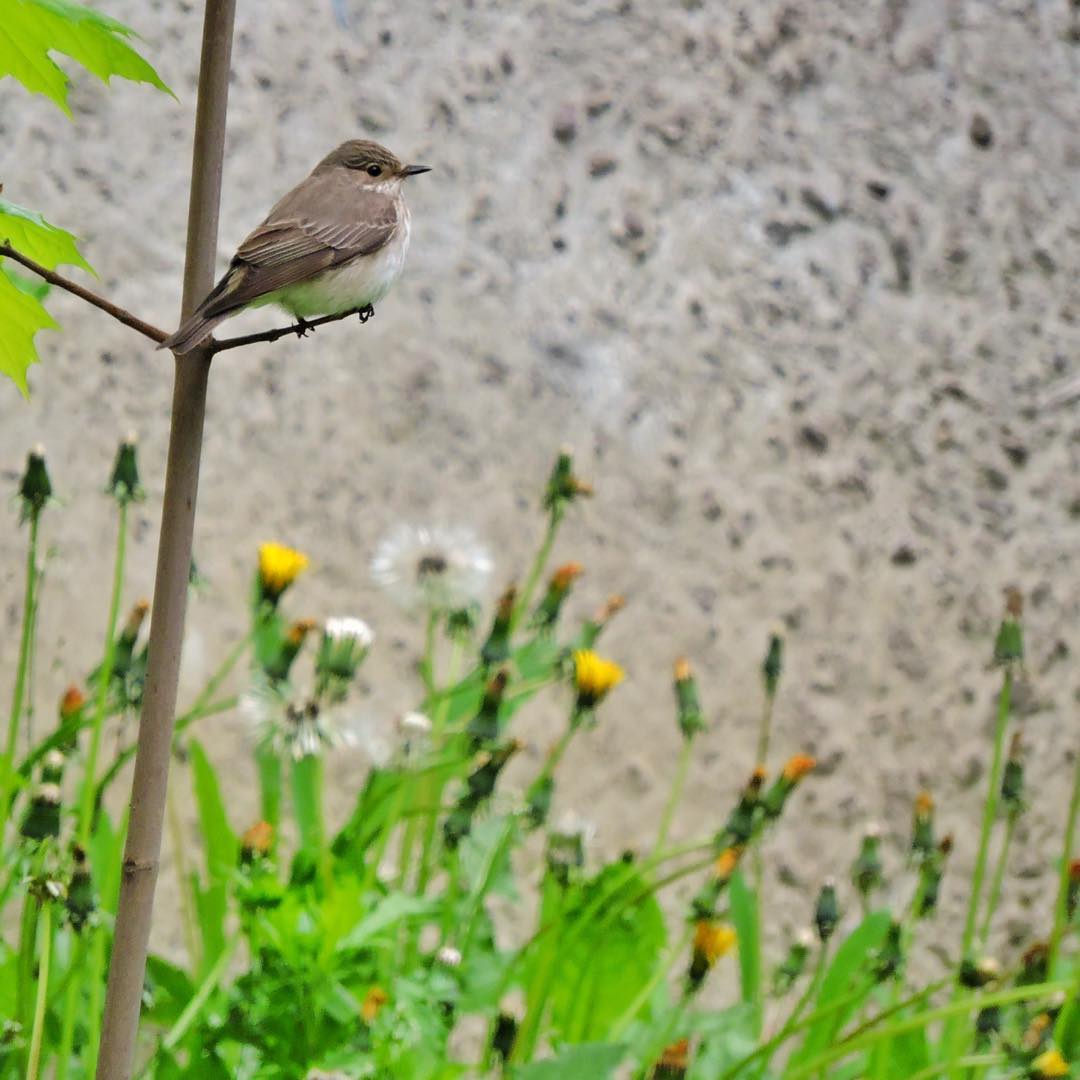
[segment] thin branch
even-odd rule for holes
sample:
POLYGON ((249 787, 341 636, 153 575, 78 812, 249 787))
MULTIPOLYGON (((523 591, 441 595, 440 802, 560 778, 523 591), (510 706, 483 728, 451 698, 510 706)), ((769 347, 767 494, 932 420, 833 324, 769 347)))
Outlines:
POLYGON ((67 291, 109 314, 114 318, 154 341, 160 343, 169 336, 166 332, 140 319, 125 309, 116 305, 57 273, 45 267, 19 252, 6 241, 0 243, 0 256, 9 258, 35 273, 51 285, 67 291))
MULTIPOLYGON (((125 309, 100 296, 29 258, 5 242, 0 242, 0 258, 7 257, 29 269, 51 285, 62 289, 80 298, 157 343, 162 343, 170 334, 144 321, 125 309)), ((233 349, 262 342, 273 342, 292 333, 302 337, 319 326, 357 316, 363 324, 375 314, 370 305, 342 313, 324 316, 313 320, 301 320, 286 327, 218 340, 211 337, 206 344, 210 356, 233 349)))
POLYGON ((369 304, 367 307, 353 309, 343 313, 324 316, 313 320, 301 320, 292 325, 262 332, 218 340, 211 338, 207 344, 212 355, 228 350, 261 342, 273 342, 292 333, 302 337, 319 326, 348 318, 355 315, 365 324, 375 313, 369 304))

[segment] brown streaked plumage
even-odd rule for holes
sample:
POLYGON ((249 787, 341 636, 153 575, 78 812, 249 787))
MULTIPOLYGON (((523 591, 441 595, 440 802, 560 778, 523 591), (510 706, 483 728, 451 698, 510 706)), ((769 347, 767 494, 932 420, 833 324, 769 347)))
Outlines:
POLYGON ((400 272, 408 242, 409 215, 400 186, 406 177, 429 170, 423 166, 407 166, 378 143, 352 139, 327 155, 304 181, 283 197, 254 231, 242 242, 226 273, 177 331, 160 346, 181 354, 189 351, 207 337, 218 323, 245 308, 275 302, 300 318, 316 314, 337 314, 364 307, 382 298, 400 272))

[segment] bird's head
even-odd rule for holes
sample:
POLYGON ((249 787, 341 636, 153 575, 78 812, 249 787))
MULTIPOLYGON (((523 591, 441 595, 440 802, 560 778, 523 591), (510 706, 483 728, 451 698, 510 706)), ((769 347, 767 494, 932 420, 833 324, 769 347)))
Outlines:
POLYGON ((316 171, 331 168, 345 168, 354 173, 358 181, 366 186, 384 189, 391 187, 396 191, 405 178, 431 170, 428 166, 404 164, 391 152, 379 144, 369 140, 351 140, 342 144, 323 159, 316 171))

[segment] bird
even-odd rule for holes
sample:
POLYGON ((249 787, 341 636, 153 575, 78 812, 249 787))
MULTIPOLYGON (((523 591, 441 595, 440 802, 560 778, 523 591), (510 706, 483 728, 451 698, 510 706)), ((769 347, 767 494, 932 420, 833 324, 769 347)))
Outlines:
POLYGON ((225 274, 177 330, 158 345, 180 355, 193 351, 224 320, 244 309, 276 303, 298 320, 301 330, 309 317, 357 312, 365 322, 402 272, 410 237, 410 216, 403 192, 404 180, 430 170, 429 166, 403 164, 395 155, 375 141, 356 139, 344 142, 324 157, 307 177, 283 197, 239 246, 225 274))

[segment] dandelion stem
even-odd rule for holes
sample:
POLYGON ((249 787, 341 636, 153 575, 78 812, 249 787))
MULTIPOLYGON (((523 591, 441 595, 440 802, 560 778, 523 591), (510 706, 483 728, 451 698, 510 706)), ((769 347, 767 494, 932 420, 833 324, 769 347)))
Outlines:
MULTIPOLYGON (((14 779, 14 761, 19 719, 22 712, 29 660, 36 621, 37 552, 38 540, 39 512, 31 511, 29 520, 30 524, 22 626, 6 745, 0 772, 0 807, 6 818, 14 816, 7 813, 14 779)), ((3 828, 0 824, 0 834, 3 828)))
POLYGON ((681 801, 692 757, 693 743, 693 738, 689 737, 684 739, 669 796, 663 811, 655 845, 653 850, 654 854, 664 848, 667 842, 675 812, 681 801))
POLYGON ((40 1068, 51 959, 52 936, 51 903, 40 903, 41 911, 39 934, 41 941, 41 953, 37 973, 37 989, 26 1074, 27 1080, 37 1080, 40 1068))
MULTIPOLYGON (((694 931, 692 926, 687 926, 679 940, 672 945, 665 960, 655 966, 655 970, 628 1006, 612 1025, 610 1039, 615 1042, 646 1004, 662 981, 669 977, 674 966, 690 944, 694 931)), ((657 1039, 659 1046, 657 1053, 648 1055, 648 1060, 653 1060, 670 1040, 670 1035, 681 1012, 682 1005, 675 1011, 664 1029, 662 1037, 657 1039)))
POLYGON ((993 918, 998 906, 1003 888, 1005 874, 1007 869, 1009 853, 1018 819, 1017 813, 1010 812, 1007 817, 1002 843, 991 882, 986 910, 978 936, 980 948, 985 949, 988 940, 993 918))
POLYGON ((761 767, 766 767, 771 738, 771 731, 774 708, 775 694, 766 692, 759 729, 756 752, 756 764, 761 767))
POLYGON ((86 958, 86 936, 78 933, 75 938, 67 973, 64 1003, 64 1013, 59 1046, 57 1052, 54 1080, 66 1080, 73 1053, 74 1039, 82 981, 79 977, 84 970, 86 958))
POLYGON ((1080 818, 1080 748, 1076 748, 1072 791, 1065 828, 1058 889, 1054 912, 1054 920, 1048 947, 1047 976, 1053 978, 1058 964, 1060 947, 1068 917, 1068 897, 1070 882, 1070 865, 1076 850, 1076 834, 1078 822, 1080 818))
POLYGON ((87 756, 78 819, 77 841, 84 850, 88 847, 92 830, 96 788, 95 779, 108 702, 108 695, 114 667, 116 631, 123 585, 126 548, 128 503, 122 499, 119 504, 118 534, 104 654, 101 667, 90 744, 87 756))
POLYGON ((550 511, 543 539, 511 617, 510 633, 515 629, 523 616, 528 612, 532 597, 541 578, 550 556, 563 515, 562 507, 556 504, 550 511))

